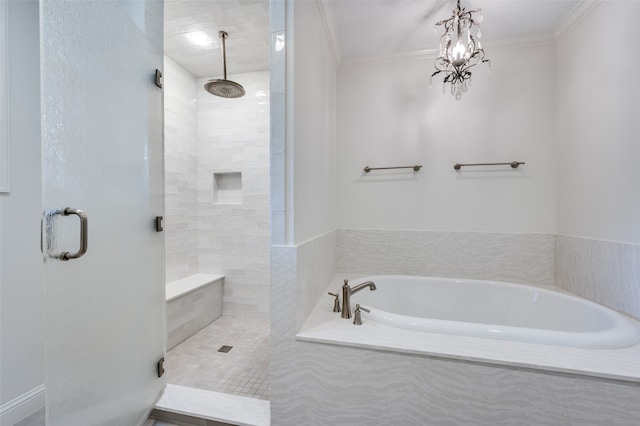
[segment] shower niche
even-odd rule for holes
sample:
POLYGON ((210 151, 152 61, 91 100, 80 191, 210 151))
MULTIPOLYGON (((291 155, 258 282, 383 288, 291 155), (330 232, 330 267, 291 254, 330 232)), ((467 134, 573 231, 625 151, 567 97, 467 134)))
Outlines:
POLYGON ((238 205, 243 203, 242 188, 242 172, 215 172, 213 175, 213 204, 223 204, 225 205, 234 204, 238 205))

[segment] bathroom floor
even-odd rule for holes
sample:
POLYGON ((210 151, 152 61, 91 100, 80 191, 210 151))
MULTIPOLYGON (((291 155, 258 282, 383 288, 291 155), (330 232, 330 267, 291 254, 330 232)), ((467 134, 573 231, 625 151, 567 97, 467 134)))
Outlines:
POLYGON ((168 352, 166 357, 165 368, 168 383, 242 396, 268 400, 269 396, 269 320, 223 316, 218 319, 168 352), (224 346, 232 346, 228 352, 218 352, 224 346))

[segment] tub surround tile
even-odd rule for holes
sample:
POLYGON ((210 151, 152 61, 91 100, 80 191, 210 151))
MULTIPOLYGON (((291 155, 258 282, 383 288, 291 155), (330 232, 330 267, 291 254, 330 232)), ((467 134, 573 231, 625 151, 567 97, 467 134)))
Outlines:
POLYGON ((640 320, 640 245, 581 238, 562 235, 558 235, 556 242, 556 281, 560 287, 588 299, 624 313, 640 320))
POLYGON ((370 230, 345 229, 338 229, 338 270, 346 272, 369 274, 399 274, 494 280, 529 284, 539 286, 553 286, 555 262, 554 253, 555 235, 547 234, 488 233, 472 232, 370 230))
POLYGON ((316 305, 317 302, 325 296, 329 298, 326 294, 326 284, 331 281, 337 271, 337 256, 336 245, 337 231, 331 231, 298 246, 297 263, 297 329, 299 329, 316 305))
POLYGON ((287 372, 278 377, 277 387, 286 390, 281 398, 275 399, 277 389, 273 389, 272 423, 281 426, 361 425, 376 426, 401 425, 421 426, 426 425, 469 425, 480 426, 513 425, 547 426, 570 425, 592 426, 637 424, 640 413, 640 385, 536 371, 508 368, 448 359, 434 358, 304 342, 297 342, 278 354, 288 366, 287 372))
POLYGON ((336 239, 337 235, 336 231, 331 231, 297 246, 272 246, 271 253, 271 272, 272 276, 271 291, 272 302, 271 307, 272 336, 293 336, 325 293, 326 285, 333 277, 337 269, 336 239))
MULTIPOLYGON (((433 357, 437 357, 553 372, 640 383, 640 344, 629 348, 613 350, 591 350, 466 337, 441 334, 417 332, 389 327, 368 320, 360 327, 354 326, 351 320, 342 319, 338 314, 332 312, 332 300, 320 301, 297 335, 297 340, 326 343, 433 357)), ((337 275, 327 290, 333 291, 341 286, 343 278, 354 280, 361 279, 362 275, 341 273, 337 275)), ((640 322, 635 323, 640 327, 640 322)))
POLYGON ((154 407, 157 410, 197 417, 240 426, 267 426, 271 423, 269 419, 270 403, 266 401, 221 393, 168 384, 154 407))

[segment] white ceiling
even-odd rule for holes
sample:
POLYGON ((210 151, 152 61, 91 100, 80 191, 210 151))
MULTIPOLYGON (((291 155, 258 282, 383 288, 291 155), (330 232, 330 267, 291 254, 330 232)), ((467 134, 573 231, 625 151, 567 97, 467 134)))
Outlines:
MULTIPOLYGON (((269 8, 268 0, 165 0, 165 54, 197 77, 222 77, 222 57, 218 35, 219 30, 227 30, 227 70, 229 75, 245 72, 269 69, 269 8), (209 40, 205 46, 197 46, 190 40, 189 33, 203 32, 209 40)), ((439 36, 434 34, 435 22, 448 18, 455 7, 455 0, 329 0, 342 57, 432 49, 438 46, 439 36)), ((552 31, 561 21, 580 1, 576 0, 462 0, 461 6, 467 9, 482 8, 484 19, 482 24, 483 40, 489 40, 552 31)))
MULTIPOLYGON (((384 54, 437 48, 442 30, 438 29, 437 36, 434 32, 436 22, 451 17, 456 5, 456 0, 333 0, 332 4, 342 56, 346 57, 359 55, 384 54)), ((484 19, 482 23, 483 40, 497 39, 553 31, 556 26, 579 2, 574 0, 462 0, 460 6, 468 10, 481 8, 484 19)))
POLYGON ((164 39, 164 53, 196 77, 222 78, 222 54, 218 31, 223 30, 229 34, 226 42, 227 64, 227 72, 229 76, 234 74, 268 69, 270 48, 269 9, 268 0, 165 0, 164 7, 165 18, 164 39), (197 45, 190 39, 189 34, 199 32, 205 33, 209 41, 203 46, 197 45))

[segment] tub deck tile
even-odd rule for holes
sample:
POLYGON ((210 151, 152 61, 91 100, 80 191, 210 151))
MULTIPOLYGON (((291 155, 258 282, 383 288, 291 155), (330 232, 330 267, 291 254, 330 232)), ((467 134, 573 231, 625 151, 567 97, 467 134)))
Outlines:
MULTIPOLYGON (((521 368, 623 381, 640 383, 640 344, 627 348, 610 350, 596 349, 584 349, 518 342, 496 340, 413 331, 394 328, 368 321, 361 326, 354 326, 351 320, 342 319, 339 314, 332 312, 332 301, 328 299, 321 299, 296 336, 296 340, 365 348, 375 350, 460 360, 464 361, 521 368)), ((367 275, 338 273, 327 289, 333 292, 341 287, 343 279, 356 280, 367 275)), ((632 320, 639 328, 640 322, 632 320)))

